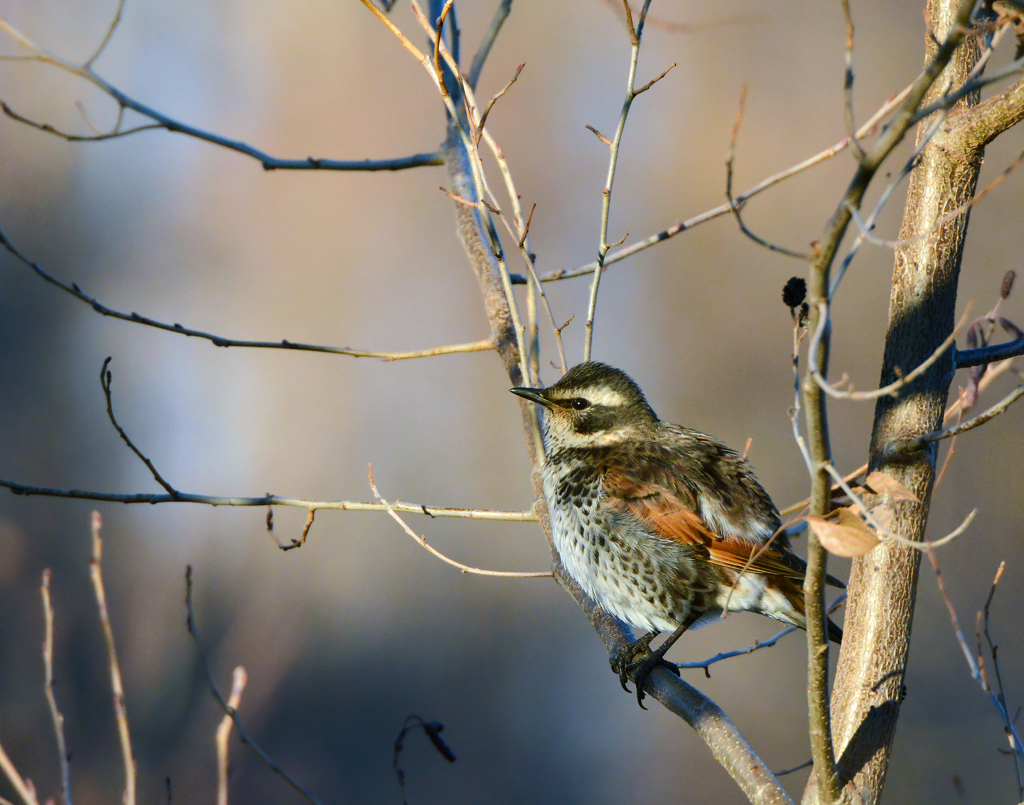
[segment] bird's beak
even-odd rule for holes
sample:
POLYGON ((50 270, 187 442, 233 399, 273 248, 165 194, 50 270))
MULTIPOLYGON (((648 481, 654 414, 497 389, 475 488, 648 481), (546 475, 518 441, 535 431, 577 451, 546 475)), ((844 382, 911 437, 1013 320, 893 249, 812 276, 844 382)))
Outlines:
POLYGON ((546 408, 550 407, 551 403, 544 394, 544 390, 525 387, 510 388, 510 392, 518 396, 536 403, 546 408))

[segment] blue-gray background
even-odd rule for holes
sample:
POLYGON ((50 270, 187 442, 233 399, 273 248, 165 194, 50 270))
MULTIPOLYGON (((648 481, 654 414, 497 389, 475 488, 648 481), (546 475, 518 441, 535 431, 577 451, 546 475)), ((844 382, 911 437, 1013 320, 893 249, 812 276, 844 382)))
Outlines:
MULTIPOLYGON (((219 718, 184 627, 184 565, 195 565, 197 617, 217 675, 226 687, 234 664, 250 671, 240 714, 265 749, 327 802, 398 802, 390 748, 407 714, 441 720, 460 761, 450 766, 414 735, 403 759, 414 802, 737 802, 742 798, 697 737, 656 705, 642 713, 609 672, 601 645, 570 599, 549 581, 467 577, 427 555, 383 515, 321 512, 304 549, 281 554, 264 531, 264 510, 105 505, 106 571, 144 802, 164 801, 164 778, 172 778, 175 803, 213 798, 213 731, 219 718)), ((532 500, 516 406, 497 358, 486 353, 391 364, 336 356, 232 350, 101 317, 38 279, 5 252, 0 261, 0 476, 43 485, 122 491, 160 491, 107 423, 97 373, 111 354, 120 421, 177 488, 204 493, 368 499, 367 464, 385 496, 436 505, 528 509, 532 500)), ((0 228, 43 267, 114 307, 225 335, 406 351, 486 336, 477 286, 456 238, 441 167, 392 174, 266 173, 251 159, 181 136, 154 132, 98 144, 70 144, 0 118, 0 228)), ((132 2, 97 71, 129 94, 181 120, 287 157, 369 158, 432 150, 443 136, 442 108, 424 73, 360 3, 132 2)), ((679 67, 634 106, 623 148, 609 237, 640 238, 724 201, 724 157, 742 83, 751 88, 737 153, 736 186, 742 189, 842 139, 843 22, 838 2, 686 3, 664 1, 652 9, 662 21, 737 22, 681 33, 649 29, 640 63, 641 82, 677 61, 679 67)), ((803 265, 756 247, 723 217, 614 267, 603 281, 593 354, 632 373, 662 417, 713 433, 739 449, 752 437, 751 459, 780 506, 805 497, 808 479, 789 431, 791 328, 778 291, 803 265)), ((613 132, 625 85, 629 41, 612 3, 520 0, 497 44, 478 93, 487 99, 526 61, 525 71, 488 122, 510 161, 525 205, 537 202, 531 233, 540 271, 575 267, 594 258, 607 151, 583 126, 613 132)), ((88 581, 90 503, 13 496, 0 494, 0 741, 45 796, 58 792, 56 756, 42 692, 39 574, 53 567, 58 693, 67 720, 77 803, 112 802, 122 783, 101 638, 88 581)), ((1001 727, 987 699, 970 679, 931 573, 925 566, 888 800, 957 802, 956 774, 966 802, 1014 802, 1015 786, 1001 727)), ((969 635, 999 560, 1009 563, 992 617, 1012 706, 1023 699, 1021 410, 962 439, 939 491, 930 528, 939 537, 976 506, 980 512, 968 535, 939 552, 950 592, 969 635)), ((805 646, 796 635, 773 649, 686 676, 724 706, 775 769, 806 759, 805 646)), ((920 5, 855 3, 858 120, 916 77, 925 30, 920 5)), ((864 247, 835 304, 834 375, 847 371, 861 389, 877 380, 893 252, 864 247)), ((973 212, 959 303, 984 313, 1020 252, 1022 188, 1015 174, 973 212)), ((763 236, 800 250, 817 237, 853 170, 847 153, 750 202, 746 221, 763 236)), ((86 84, 35 64, 0 63, 0 96, 22 113, 86 134, 76 100, 100 129, 113 124, 114 104, 86 84)), ((546 569, 550 554, 537 526, 410 519, 437 547, 465 561, 497 569, 546 569)), ((44 47, 82 61, 101 39, 115 4, 5 0, 0 13, 44 47)), ((773 634, 771 621, 741 615, 684 639, 674 656, 693 660, 773 634)), ((299 799, 236 743, 231 787, 236 802, 293 802, 299 799)), ((871 404, 832 405, 836 460, 847 471, 865 460, 871 404)), ((587 285, 578 280, 548 286, 558 318, 578 317, 565 333, 571 359, 580 358, 587 285)), ((459 15, 469 53, 491 16, 492 3, 462 3, 459 15)), ((1022 149, 1015 130, 990 149, 982 183, 992 180, 1022 149)), ((277 509, 277 534, 297 537, 306 513, 277 509)), ((895 238, 901 209, 897 197, 879 231, 895 238)), ((404 31, 417 33, 407 4, 393 14, 404 31)), ((1024 320, 1019 293, 1006 312, 1024 320)), ((798 793, 807 772, 787 778, 798 793)))

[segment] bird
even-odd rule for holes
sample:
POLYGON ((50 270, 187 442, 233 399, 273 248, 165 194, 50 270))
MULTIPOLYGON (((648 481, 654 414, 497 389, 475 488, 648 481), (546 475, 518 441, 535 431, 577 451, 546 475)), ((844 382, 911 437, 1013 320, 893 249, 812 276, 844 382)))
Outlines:
MULTIPOLYGON (((623 371, 603 363, 587 361, 571 368, 548 388, 515 387, 509 391, 542 407, 545 456, 542 471, 544 495, 549 508, 554 543, 564 569, 594 601, 611 614, 646 633, 610 659, 625 691, 631 672, 641 708, 646 677, 655 666, 662 663, 678 674, 678 669, 662 658, 686 630, 707 624, 728 611, 752 611, 806 630, 802 585, 807 562, 792 551, 776 507, 744 458, 712 436, 659 419, 636 382, 623 371), (650 642, 665 631, 670 636, 652 651, 650 642)), ((840 644, 843 631, 828 618, 828 638, 840 644)), ((829 576, 826 581, 841 588, 843 583, 829 576)))

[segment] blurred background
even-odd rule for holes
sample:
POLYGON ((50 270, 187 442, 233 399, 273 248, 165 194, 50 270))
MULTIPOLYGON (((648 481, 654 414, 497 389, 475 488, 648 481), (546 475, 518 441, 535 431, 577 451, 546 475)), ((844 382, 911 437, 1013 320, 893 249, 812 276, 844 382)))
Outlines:
MULTIPOLYGON (((442 721, 459 762, 449 766, 419 734, 408 737, 402 760, 411 802, 741 802, 742 796, 691 730, 656 704, 644 713, 609 672, 603 648, 574 603, 551 581, 468 577, 429 556, 384 515, 321 511, 303 548, 282 554, 265 531, 265 511, 184 505, 130 506, 15 496, 0 492, 0 741, 45 798, 60 791, 55 746, 43 693, 40 573, 52 567, 58 700, 66 716, 76 803, 119 799, 122 781, 101 632, 88 579, 90 510, 104 516, 105 573, 139 770, 140 801, 164 801, 169 777, 175 802, 212 801, 215 788, 213 733, 220 716, 184 624, 184 567, 194 565, 197 627, 223 688, 239 663, 250 672, 240 717, 269 754, 326 802, 400 802, 391 748, 408 714, 442 721)), ((488 352, 391 363, 340 356, 229 349, 106 318, 41 281, 5 252, 0 257, 0 476, 31 484, 123 492, 161 491, 109 425, 97 375, 109 355, 119 421, 177 489, 212 494, 369 500, 368 463, 384 496, 442 506, 525 509, 533 503, 517 407, 498 359, 488 352)), ((264 172, 253 159, 163 131, 100 143, 72 144, 0 118, 0 229, 42 267, 113 307, 232 337, 410 351, 488 335, 476 282, 455 235, 442 167, 392 173, 264 172)), ((443 108, 422 70, 360 3, 133 1, 96 70, 124 92, 184 122, 289 158, 385 158, 435 149, 443 137, 443 108)), ((839 2, 659 2, 652 13, 689 30, 648 29, 639 67, 640 82, 679 66, 632 107, 615 188, 610 240, 641 238, 724 202, 726 150, 742 84, 750 91, 736 154, 738 191, 841 140, 844 24, 839 2)), ((749 455, 779 507, 806 497, 809 481, 790 432, 792 324, 778 294, 803 264, 757 247, 722 217, 612 267, 602 283, 593 355, 633 374, 661 417, 712 433, 749 455)), ((625 88, 629 46, 616 4, 519 0, 492 54, 477 94, 485 100, 527 65, 487 122, 509 160, 526 208, 536 201, 531 234, 540 272, 583 265, 595 257, 607 150, 584 126, 613 133, 625 88)), ((1012 802, 1017 788, 1001 725, 987 697, 970 678, 930 568, 924 563, 903 709, 886 796, 890 802, 1012 802)), ((991 614, 1012 711, 1024 698, 1022 408, 959 440, 929 521, 936 538, 979 509, 970 532, 939 552, 950 594, 969 635, 1000 560, 1008 562, 991 614)), ((727 710, 773 769, 806 761, 805 644, 797 634, 771 649, 684 675, 727 710)), ((857 120, 863 120, 919 73, 925 33, 921 4, 854 3, 857 120)), ((878 379, 893 252, 865 245, 836 300, 833 368, 866 389, 878 379)), ((989 310, 1005 271, 1019 266, 1024 186, 1016 173, 972 212, 958 309, 989 310)), ((763 237, 800 250, 818 236, 853 172, 845 153, 751 201, 745 219, 763 237)), ((88 84, 34 63, 0 62, 0 97, 22 114, 77 132, 110 127, 117 107, 88 84)), ((546 570, 551 556, 538 526, 411 518, 410 524, 452 557, 496 570, 546 570)), ((117 4, 46 0, 2 0, 0 14, 45 48, 81 62, 100 42, 117 4)), ((775 633, 774 622, 743 614, 685 637, 672 656, 694 661, 775 633)), ((299 797, 234 741, 231 797, 238 802, 299 802, 299 797)), ((835 458, 846 472, 865 461, 873 406, 832 404, 835 458)), ((577 279, 547 285, 557 319, 577 318, 564 333, 571 363, 581 359, 588 282, 577 279)), ((459 4, 466 64, 497 3, 459 4)), ((989 149, 982 187, 1021 152, 1022 130, 1012 130, 989 149)), ((276 533, 285 542, 301 533, 305 511, 275 509, 276 533)), ((896 197, 881 220, 880 235, 895 238, 903 199, 896 197)), ((408 4, 399 2, 392 19, 420 42, 408 4)), ((1010 375, 981 400, 990 405, 1014 384, 1010 375)), ((1004 311, 1021 323, 1024 291, 1004 311)), ((802 791, 806 770, 785 779, 792 792, 802 791)))

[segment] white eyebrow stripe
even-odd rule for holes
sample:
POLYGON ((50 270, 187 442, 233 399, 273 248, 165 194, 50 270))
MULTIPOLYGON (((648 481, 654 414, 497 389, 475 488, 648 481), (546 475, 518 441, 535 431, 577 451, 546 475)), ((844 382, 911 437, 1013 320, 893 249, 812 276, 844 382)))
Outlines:
POLYGON ((599 388, 601 389, 588 390, 585 396, 593 405, 601 405, 609 407, 617 407, 625 404, 625 398, 622 394, 615 390, 607 388, 599 388))

